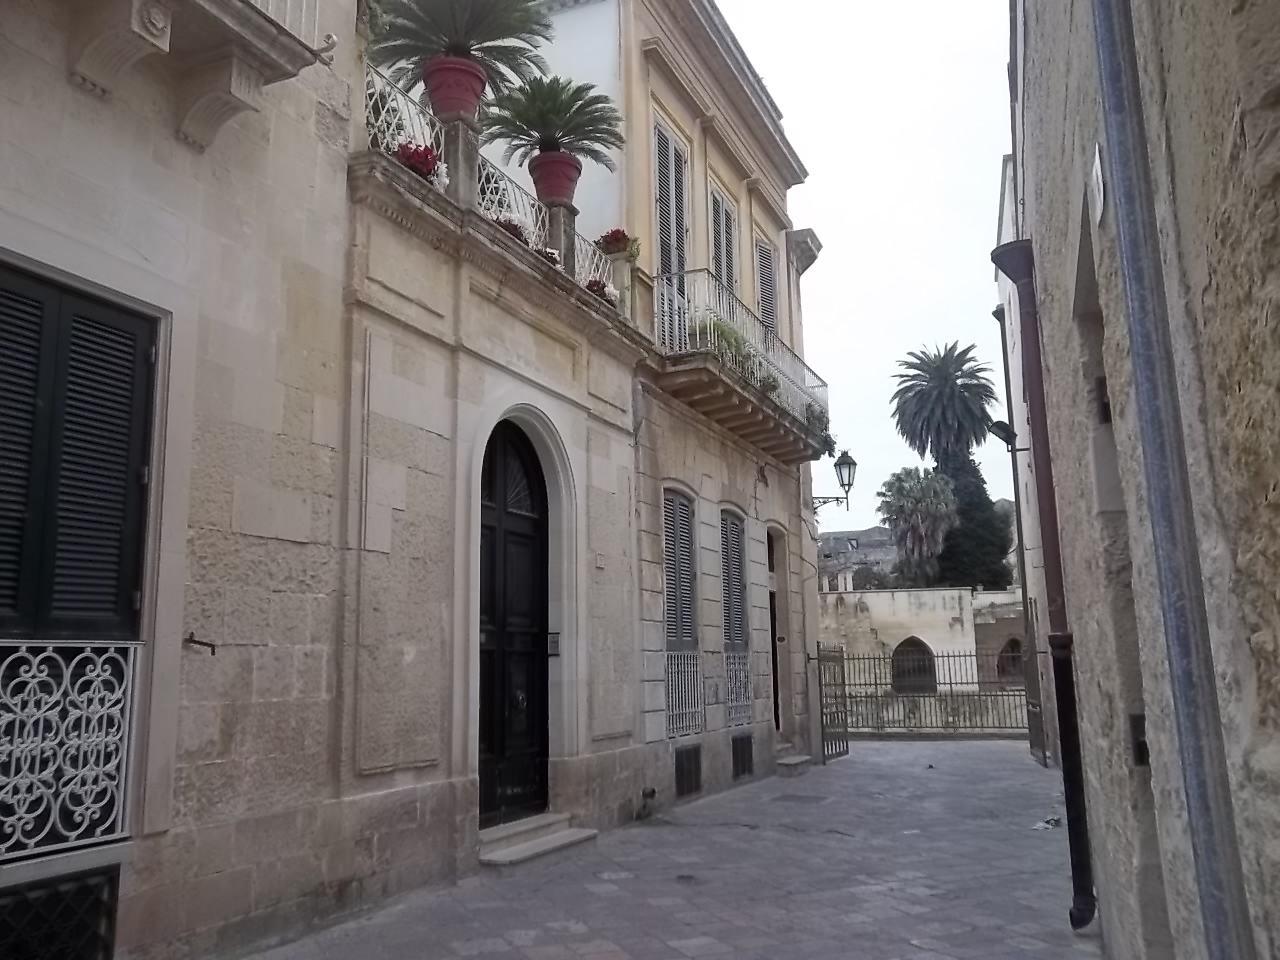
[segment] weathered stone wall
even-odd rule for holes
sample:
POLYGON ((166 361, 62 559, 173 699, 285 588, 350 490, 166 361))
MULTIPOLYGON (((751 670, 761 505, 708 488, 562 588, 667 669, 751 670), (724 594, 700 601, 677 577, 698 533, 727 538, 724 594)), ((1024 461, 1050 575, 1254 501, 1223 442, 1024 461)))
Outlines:
POLYGON ((925 642, 934 654, 961 653, 973 654, 975 650, 973 592, 967 588, 925 588, 837 593, 824 592, 819 598, 819 637, 824 646, 842 646, 848 655, 888 656, 904 639, 915 637, 925 642))
MULTIPOLYGON (((1280 10, 1267 2, 1214 3, 1135 2, 1135 20, 1189 470, 1242 856, 1261 957, 1273 955, 1280 890, 1280 761, 1276 583, 1280 524, 1274 507, 1277 397, 1270 361, 1276 350, 1274 319, 1280 252, 1276 216, 1280 10)), ((1128 353, 1128 338, 1111 209, 1094 228, 1084 191, 1097 141, 1104 150, 1091 19, 1082 5, 1026 5, 1026 72, 1023 79, 1025 234, 1034 238, 1051 435, 1071 625, 1075 634, 1091 825, 1104 927, 1111 957, 1204 956, 1172 711, 1128 353), (1091 367, 1106 374, 1115 440, 1099 434, 1092 385, 1083 375, 1091 367), (1152 768, 1135 768, 1128 735, 1128 715, 1145 711, 1152 768), (1121 502, 1107 502, 1107 443, 1113 443, 1121 502)))

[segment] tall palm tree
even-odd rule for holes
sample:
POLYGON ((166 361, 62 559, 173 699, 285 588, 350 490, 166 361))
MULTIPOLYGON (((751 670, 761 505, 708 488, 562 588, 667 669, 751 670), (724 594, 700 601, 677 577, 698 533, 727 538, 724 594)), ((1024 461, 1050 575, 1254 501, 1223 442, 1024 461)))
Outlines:
POLYGON ((616 165, 606 150, 623 148, 624 139, 621 129, 623 118, 612 100, 589 83, 574 84, 571 80, 554 76, 549 78, 533 77, 516 87, 494 97, 484 108, 480 120, 484 145, 506 140, 505 163, 515 157, 524 165, 535 152, 561 152, 592 160, 613 171, 616 165))
POLYGON ((383 0, 376 35, 372 38, 369 56, 375 65, 390 67, 392 78, 409 91, 422 80, 425 66, 436 57, 447 56, 471 59, 485 71, 490 92, 497 95, 517 83, 547 71, 547 64, 535 48, 552 38, 553 26, 539 0, 383 0))
POLYGON ((895 539, 899 556, 898 572, 909 585, 930 586, 938 577, 938 556, 942 551, 946 535, 956 524, 957 502, 950 479, 944 474, 914 467, 906 467, 892 474, 877 493, 880 498, 879 511, 895 539))
POLYGON ((906 372, 894 375, 900 384, 892 396, 893 411, 898 431, 912 448, 921 456, 931 455, 940 464, 953 455, 967 456, 971 448, 985 439, 989 422, 987 408, 996 402, 996 393, 989 376, 990 368, 973 357, 975 345, 960 349, 957 341, 944 348, 912 352, 899 364, 906 372))

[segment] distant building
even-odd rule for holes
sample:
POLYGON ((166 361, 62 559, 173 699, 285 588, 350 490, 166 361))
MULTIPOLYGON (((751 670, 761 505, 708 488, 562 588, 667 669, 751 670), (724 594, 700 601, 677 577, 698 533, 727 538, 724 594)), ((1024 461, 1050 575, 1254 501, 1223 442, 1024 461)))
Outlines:
POLYGON ((857 569, 864 568, 887 575, 892 573, 898 557, 896 545, 888 528, 880 526, 861 530, 820 533, 818 555, 819 593, 851 589, 849 578, 857 569))

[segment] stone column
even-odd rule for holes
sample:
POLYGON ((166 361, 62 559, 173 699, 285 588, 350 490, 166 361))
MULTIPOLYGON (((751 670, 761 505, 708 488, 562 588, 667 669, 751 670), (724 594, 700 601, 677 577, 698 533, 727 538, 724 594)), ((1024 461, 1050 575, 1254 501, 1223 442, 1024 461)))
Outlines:
POLYGON ((479 165, 480 161, 478 125, 474 120, 465 118, 454 118, 443 123, 444 131, 443 158, 447 166, 449 180, 446 195, 461 208, 470 210, 478 207, 479 165))
POLYGON ((578 211, 576 207, 569 203, 560 201, 554 201, 548 205, 548 230, 547 245, 559 252, 564 273, 571 279, 576 279, 576 218, 578 211))
POLYGON ((629 254, 625 252, 606 255, 612 267, 612 285, 618 290, 618 308, 622 315, 628 322, 632 322, 633 305, 632 300, 632 286, 633 262, 629 254))

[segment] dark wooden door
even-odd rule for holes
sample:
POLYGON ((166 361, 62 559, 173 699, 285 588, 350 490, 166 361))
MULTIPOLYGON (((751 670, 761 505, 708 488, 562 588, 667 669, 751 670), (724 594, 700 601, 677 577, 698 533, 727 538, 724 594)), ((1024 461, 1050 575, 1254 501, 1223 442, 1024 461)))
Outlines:
POLYGON ((781 731, 781 710, 779 684, 780 666, 779 639, 777 631, 777 593, 771 590, 769 597, 772 678, 773 710, 776 731, 781 731))
POLYGON ((548 604, 547 503, 545 481, 535 452, 527 436, 514 424, 504 420, 495 430, 487 446, 482 474, 479 773, 481 829, 546 811, 548 739, 547 627, 548 604))

